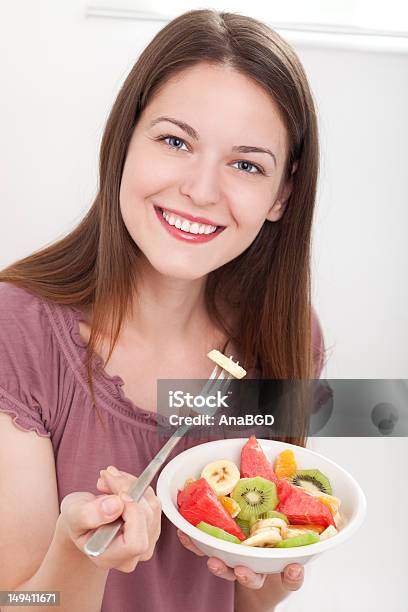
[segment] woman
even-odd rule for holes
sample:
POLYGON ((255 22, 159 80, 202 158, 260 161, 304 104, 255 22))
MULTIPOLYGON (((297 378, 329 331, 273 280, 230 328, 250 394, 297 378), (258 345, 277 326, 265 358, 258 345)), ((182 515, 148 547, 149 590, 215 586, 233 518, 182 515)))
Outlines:
MULTIPOLYGON (((207 559, 163 517, 160 540, 160 505, 151 488, 137 505, 123 494, 164 442, 157 435, 156 381, 162 378, 208 378, 213 366, 205 356, 212 347, 225 350, 259 378, 304 379, 320 376, 323 352, 321 334, 310 303, 310 241, 318 168, 318 141, 315 111, 304 70, 292 49, 266 25, 245 16, 202 9, 180 15, 159 32, 138 59, 120 91, 107 122, 101 146, 99 192, 87 216, 68 236, 0 272, 1 333, 0 386, 0 458, 5 468, 0 492, 11 501, 0 510, 4 536, 0 554, 6 562, 0 578, 4 589, 60 590, 65 609, 115 611, 230 610, 252 606, 257 610, 269 609, 302 584, 302 567, 292 563, 281 576, 260 576, 243 567, 230 570, 217 559, 207 559), (102 556, 90 560, 82 551, 92 529, 122 515, 125 521, 124 537, 116 539, 102 556), (102 502, 112 503, 112 514, 104 513, 102 502), (295 579, 289 575, 292 569, 300 571, 295 579)), ((204 440, 181 439, 175 454, 204 440)), ((293 443, 305 445, 305 434, 286 437, 293 443)))

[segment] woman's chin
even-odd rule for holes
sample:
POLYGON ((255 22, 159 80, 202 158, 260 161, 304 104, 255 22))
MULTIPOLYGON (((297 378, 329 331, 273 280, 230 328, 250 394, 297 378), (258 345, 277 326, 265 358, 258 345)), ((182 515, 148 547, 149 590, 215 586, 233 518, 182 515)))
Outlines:
POLYGON ((150 260, 150 262, 155 271, 165 277, 170 278, 175 280, 194 281, 204 277, 209 273, 209 269, 199 266, 195 266, 191 260, 188 262, 172 262, 168 261, 164 262, 162 261, 158 262, 150 260))

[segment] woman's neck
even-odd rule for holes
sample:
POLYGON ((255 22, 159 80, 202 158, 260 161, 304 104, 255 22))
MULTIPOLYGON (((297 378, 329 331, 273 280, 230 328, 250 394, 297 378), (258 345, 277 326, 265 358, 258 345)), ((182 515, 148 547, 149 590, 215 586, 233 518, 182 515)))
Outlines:
POLYGON ((132 312, 125 322, 128 333, 137 336, 141 342, 151 346, 158 346, 165 341, 167 343, 176 343, 202 332, 203 325, 209 325, 204 301, 205 279, 189 280, 173 279, 156 274, 140 280, 133 302, 132 312))

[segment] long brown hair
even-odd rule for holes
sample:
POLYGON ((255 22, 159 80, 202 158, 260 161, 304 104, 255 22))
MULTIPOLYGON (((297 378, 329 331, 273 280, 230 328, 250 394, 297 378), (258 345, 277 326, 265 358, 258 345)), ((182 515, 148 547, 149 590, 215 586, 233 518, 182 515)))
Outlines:
MULTIPOLYGON (((105 333, 110 340, 109 360, 116 343, 124 318, 131 307, 133 294, 136 289, 139 250, 127 231, 120 213, 119 194, 122 173, 129 143, 139 115, 167 80, 181 71, 202 61, 227 65, 260 84, 278 106, 287 131, 289 147, 283 179, 289 179, 295 161, 298 169, 293 176, 293 188, 284 213, 278 222, 265 222, 253 243, 238 257, 208 275, 205 293, 206 304, 210 317, 240 349, 241 362, 248 368, 256 367, 260 378, 295 380, 312 378, 310 255, 311 232, 319 162, 318 135, 315 108, 304 70, 294 50, 274 31, 262 22, 243 15, 212 10, 193 10, 180 15, 165 26, 143 51, 123 84, 108 118, 100 149, 98 193, 90 209, 79 225, 64 238, 12 264, 0 272, 0 281, 10 282, 57 303, 92 307, 92 323, 86 362, 93 401, 91 357, 105 333), (238 312, 232 326, 222 315, 221 303, 238 312)), ((305 426, 293 426, 290 441, 301 446, 305 444, 305 426)))

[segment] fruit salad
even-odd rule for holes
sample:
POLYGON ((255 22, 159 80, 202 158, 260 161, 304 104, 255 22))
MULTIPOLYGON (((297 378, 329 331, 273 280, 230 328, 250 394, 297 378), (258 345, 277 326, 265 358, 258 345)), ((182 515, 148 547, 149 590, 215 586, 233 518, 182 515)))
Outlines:
POLYGON ((178 491, 177 502, 179 511, 184 518, 197 528, 217 538, 247 546, 283 548, 310 545, 331 537, 338 533, 340 521, 340 499, 334 496, 329 479, 317 469, 298 470, 293 450, 284 450, 276 457, 273 464, 267 458, 255 436, 251 436, 241 450, 240 468, 232 461, 225 459, 215 461, 204 466, 199 479, 188 478, 183 489, 178 491))

